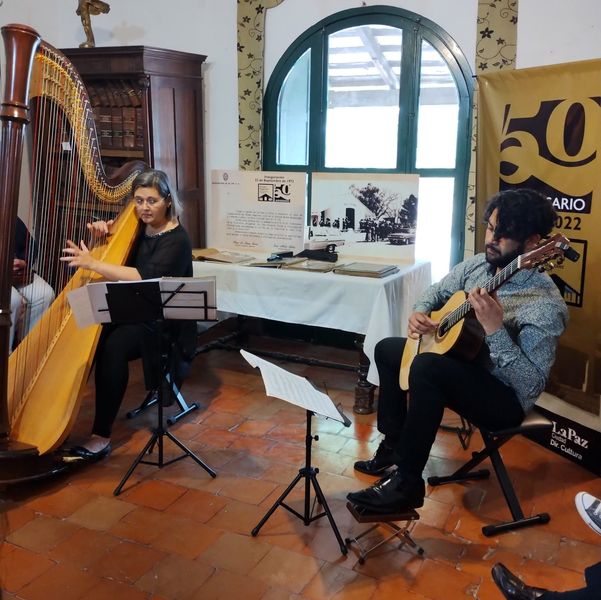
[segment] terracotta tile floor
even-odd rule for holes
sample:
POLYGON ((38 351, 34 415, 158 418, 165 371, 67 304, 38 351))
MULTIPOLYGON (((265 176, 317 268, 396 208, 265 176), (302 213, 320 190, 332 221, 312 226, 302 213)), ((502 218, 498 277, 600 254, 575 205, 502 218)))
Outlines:
MULTIPOLYGON (((509 516, 495 479, 431 488, 412 535, 425 550, 424 558, 387 543, 361 565, 354 550, 343 556, 326 518, 307 526, 280 507, 254 538, 250 533, 304 463, 305 413, 281 400, 266 397, 260 376, 237 353, 218 350, 198 356, 183 390, 188 402, 200 402, 201 408, 170 429, 219 474, 214 480, 189 457, 161 469, 140 464, 118 498, 111 493, 149 437, 155 409, 128 421, 124 414, 144 398, 139 367, 134 365, 128 393, 116 427, 112 457, 51 480, 5 489, 0 502, 0 580, 3 598, 148 600, 223 599, 267 600, 343 598, 347 600, 501 598, 490 578, 490 566, 501 560, 531 583, 562 590, 581 586, 584 566, 601 560, 601 540, 580 521, 573 504, 574 493, 582 489, 601 496, 601 480, 577 466, 523 438, 513 439, 502 451, 526 513, 549 511, 551 523, 486 539, 481 532, 482 525, 509 516)), ((318 478, 343 537, 362 531, 345 507, 345 494, 371 482, 371 478, 353 473, 353 460, 370 456, 379 442, 374 415, 360 416, 352 414, 354 375, 350 372, 287 363, 282 366, 306 376, 342 404, 353 423, 349 429, 336 422, 314 418, 314 428, 321 438, 313 445, 313 462, 320 469, 318 478)), ((447 474, 468 457, 453 433, 440 432, 427 468, 429 474, 447 474)), ((292 346, 332 359, 337 355, 353 363, 354 352, 275 341, 281 351, 292 346)), ((87 391, 72 440, 76 442, 88 432, 92 416, 92 389, 87 391)), ((300 485, 289 497, 289 504, 303 513, 303 489, 300 485)), ((176 448, 166 440, 166 455, 176 456, 176 448)), ((475 434, 469 450, 478 448, 481 440, 475 434)))

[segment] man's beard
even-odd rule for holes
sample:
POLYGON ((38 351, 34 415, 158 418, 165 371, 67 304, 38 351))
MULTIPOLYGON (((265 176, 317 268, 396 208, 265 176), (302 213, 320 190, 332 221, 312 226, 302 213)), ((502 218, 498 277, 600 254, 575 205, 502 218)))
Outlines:
POLYGON ((515 258, 524 253, 524 244, 520 244, 516 249, 506 254, 501 254, 498 249, 492 244, 487 244, 485 248, 486 252, 485 254, 486 260, 493 269, 502 269, 511 263, 515 258))

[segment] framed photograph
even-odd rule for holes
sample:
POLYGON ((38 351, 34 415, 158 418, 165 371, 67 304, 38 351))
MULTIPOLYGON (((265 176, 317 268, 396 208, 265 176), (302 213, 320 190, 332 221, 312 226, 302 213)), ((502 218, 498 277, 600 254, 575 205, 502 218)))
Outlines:
POLYGON ((311 212, 306 245, 314 249, 325 248, 329 244, 336 244, 336 251, 343 255, 390 258, 410 261, 414 260, 417 224, 419 177, 412 174, 334 173, 314 173, 312 179, 311 212))

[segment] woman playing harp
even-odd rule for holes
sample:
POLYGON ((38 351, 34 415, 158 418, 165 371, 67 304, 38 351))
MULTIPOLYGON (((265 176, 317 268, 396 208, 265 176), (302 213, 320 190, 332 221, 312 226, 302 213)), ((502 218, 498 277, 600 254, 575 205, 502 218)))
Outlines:
MULTIPOLYGON (((2 28, 6 51, 5 89, 0 110, 0 212, 5 220, 7 234, 0 241, 0 459, 24 452, 44 454, 54 449, 65 439, 76 416, 81 391, 86 381, 100 332, 99 326, 78 331, 66 301, 66 292, 99 276, 81 269, 75 273, 56 259, 67 239, 84 239, 87 222, 111 219, 122 208, 134 178, 144 168, 141 163, 126 165, 110 179, 104 173, 90 104, 84 85, 70 62, 58 51, 42 41, 33 29, 19 24, 2 28), (15 223, 18 214, 25 218, 38 245, 38 273, 57 291, 57 299, 9 357, 8 342, 10 315, 9 306, 15 223), (27 182, 26 199, 19 192, 24 146, 29 151, 30 177, 27 182)), ((138 225, 131 203, 120 214, 109 243, 95 245, 91 253, 100 260, 122 265, 128 257, 138 225)))
MULTIPOLYGON (((188 234, 178 221, 177 212, 177 200, 163 171, 149 169, 136 176, 132 185, 132 195, 140 225, 131 259, 124 265, 117 265, 95 258, 82 240, 79 245, 68 239, 62 260, 71 266, 93 271, 101 275, 108 281, 134 281, 163 277, 192 277, 192 249, 188 234)), ((147 381, 156 380, 155 348, 153 342, 156 331, 146 323, 105 324, 96 355, 95 377, 96 393, 96 413, 91 437, 82 445, 71 449, 72 455, 88 460, 96 460, 109 454, 111 449, 110 440, 112 427, 124 396, 128 381, 128 362, 142 357, 147 381)), ((90 229, 101 235, 110 232, 111 222, 99 221, 88 225, 90 229)), ((180 337, 187 328, 175 326, 170 335, 180 337)))

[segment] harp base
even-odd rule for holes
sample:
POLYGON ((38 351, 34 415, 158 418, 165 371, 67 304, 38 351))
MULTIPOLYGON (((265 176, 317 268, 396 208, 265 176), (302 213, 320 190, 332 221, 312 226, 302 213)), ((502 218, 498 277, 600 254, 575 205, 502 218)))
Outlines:
POLYGON ((55 475, 64 471, 69 467, 68 463, 63 462, 62 457, 52 454, 39 455, 37 449, 33 446, 10 440, 1 440, 0 445, 0 486, 4 486, 34 481, 55 475))

